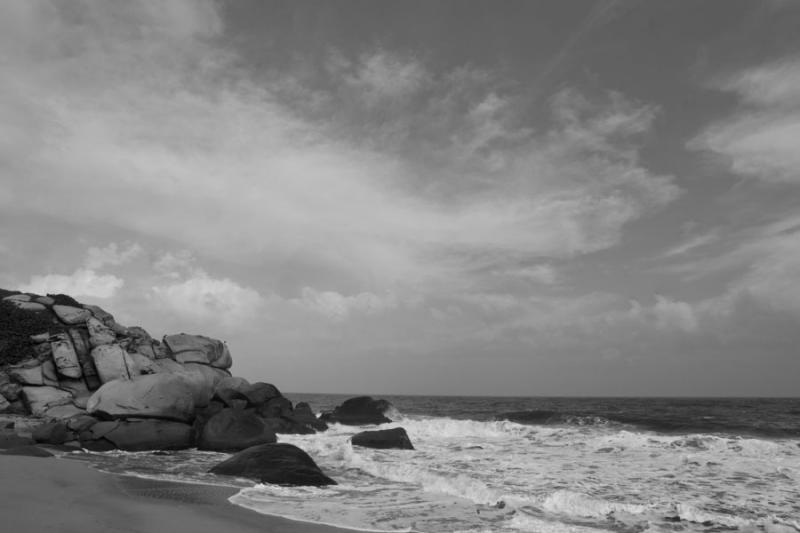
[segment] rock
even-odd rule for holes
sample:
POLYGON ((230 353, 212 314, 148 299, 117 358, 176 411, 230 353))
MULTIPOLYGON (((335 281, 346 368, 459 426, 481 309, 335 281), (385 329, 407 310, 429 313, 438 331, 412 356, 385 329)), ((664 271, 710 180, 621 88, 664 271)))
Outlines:
POLYGON ((91 357, 97 370, 100 381, 105 384, 111 381, 121 379, 126 380, 131 378, 131 374, 130 369, 134 367, 135 363, 129 358, 127 353, 117 344, 101 345, 94 348, 91 353, 91 357))
POLYGON ((297 486, 316 486, 333 485, 337 483, 324 474, 308 454, 294 445, 283 443, 257 445, 242 451, 212 468, 210 472, 219 475, 234 476, 257 480, 262 483, 297 486))
POLYGON ((86 384, 83 380, 79 379, 60 379, 59 382, 58 387, 71 393, 73 397, 77 397, 89 395, 89 390, 86 384))
POLYGON ((200 335, 190 335, 181 333, 181 334, 164 336, 163 340, 175 360, 181 363, 200 363, 226 369, 232 365, 232 360, 227 345, 221 341, 200 335))
POLYGON ((41 364, 37 361, 33 360, 29 360, 20 364, 8 367, 8 375, 16 382, 22 385, 27 385, 40 386, 44 384, 42 374, 41 364), (36 366, 31 366, 32 362, 36 366))
POLYGON ((22 310, 29 311, 45 311, 46 307, 40 303, 15 300, 8 301, 13 304, 18 308, 22 310))
POLYGON ((51 347, 49 342, 45 342, 47 343, 33 344, 31 347, 36 356, 36 360, 43 361, 52 358, 52 352, 51 347))
POLYGON ((75 352, 77 355, 79 360, 89 356, 91 351, 92 346, 90 344, 88 331, 84 329, 70 328, 69 333, 75 352))
POLYGON ((64 420, 81 415, 85 415, 85 410, 77 407, 73 404, 68 404, 66 405, 60 405, 47 409, 43 416, 52 419, 64 420))
POLYGON ((333 412, 324 413, 320 418, 327 423, 334 422, 347 425, 360 425, 379 424, 391 422, 391 420, 384 415, 391 405, 385 400, 377 400, 367 396, 361 396, 348 399, 339 406, 336 407, 333 412))
POLYGON ((241 392, 250 387, 250 383, 246 379, 239 377, 235 377, 227 376, 220 381, 217 385, 217 390, 228 389, 236 391, 241 392))
POLYGON ((180 374, 194 383, 195 387, 195 401, 196 407, 203 407, 207 406, 213 395, 215 384, 220 380, 220 376, 216 373, 220 371, 205 365, 189 363, 185 365, 179 365, 181 368, 180 374))
POLYGON ((32 299, 31 295, 25 294, 15 294, 2 298, 3 301, 12 302, 28 302, 32 299))
POLYGON ((95 347, 108 344, 112 344, 116 340, 116 336, 112 329, 110 328, 99 319, 93 316, 86 321, 89 337, 89 341, 92 347, 95 347))
POLYGON ((0 413, 5 413, 11 410, 12 407, 11 404, 4 396, 0 395, 0 413))
POLYGON ((67 426, 65 422, 52 422, 39 425, 32 433, 32 437, 36 443, 54 444, 58 445, 74 439, 74 436, 67 426))
POLYGON ((46 450, 36 446, 29 445, 25 446, 16 447, 0 450, 0 455, 12 455, 16 456, 39 457, 43 458, 54 457, 54 454, 46 450))
POLYGON ((404 449, 413 450, 414 448, 404 428, 400 427, 384 430, 359 432, 351 438, 351 443, 356 446, 381 449, 404 449))
POLYGON ((274 398, 282 397, 281 393, 274 385, 261 382, 257 382, 242 390, 243 393, 247 398, 250 404, 254 406, 258 406, 263 404, 274 398))
POLYGON ((268 429, 262 420, 253 413, 227 408, 212 416, 205 424, 200 433, 197 444, 198 449, 227 452, 239 451, 256 445, 276 442, 276 436, 274 432, 268 429))
POLYGON ((262 419, 265 425, 274 432, 280 434, 312 434, 316 432, 314 429, 304 424, 299 423, 288 418, 280 417, 270 417, 262 419))
POLYGON ((59 387, 59 381, 56 366, 52 359, 47 359, 42 363, 41 368, 42 378, 43 384, 48 386, 59 387))
POLYGON ((293 413, 291 401, 280 395, 256 406, 255 410, 258 415, 264 418, 283 417, 291 417, 293 413))
POLYGON ((21 385, 12 382, 10 376, 5 371, 0 371, 0 395, 10 402, 16 401, 22 388, 21 385))
POLYGON ((98 306, 94 305, 84 304, 83 308, 89 311, 93 317, 99 320, 104 324, 108 326, 114 321, 114 316, 104 310, 98 306))
POLYGON ((44 332, 39 334, 31 335, 29 337, 32 343, 37 344, 45 343, 49 341, 50 336, 49 332, 44 332))
POLYGON ((196 404, 194 399, 198 394, 196 389, 198 385, 182 374, 163 374, 142 375, 132 380, 116 380, 106 383, 95 392, 88 401, 87 410, 89 414, 96 414, 103 418, 159 418, 187 422, 192 420, 196 404))
POLYGON ((68 429, 78 434, 88 429, 98 422, 96 418, 83 414, 71 418, 65 421, 68 429))
POLYGON ((89 310, 77 307, 56 304, 51 307, 53 311, 61 322, 68 325, 81 325, 86 323, 87 319, 92 316, 89 310))
POLYGON ((129 451, 162 450, 174 450, 191 448, 194 444, 192 425, 183 423, 163 420, 126 420, 104 434, 103 438, 111 442, 119 449, 129 451))
POLYGON ((51 337, 51 347, 53 355, 53 360, 59 373, 67 378, 77 379, 82 376, 81 368, 77 354, 70 339, 70 336, 65 333, 61 333, 51 337))
POLYGON ((183 365, 182 365, 171 359, 167 358, 162 358, 154 361, 154 362, 159 370, 159 373, 180 373, 184 371, 183 365))
POLYGON ((226 388, 221 389, 217 387, 212 398, 219 401, 228 407, 232 407, 240 405, 238 402, 244 402, 246 408, 248 401, 246 396, 242 393, 234 389, 226 388))
POLYGON ((324 431, 328 429, 328 425, 323 421, 318 419, 313 412, 309 404, 305 402, 301 402, 295 405, 291 416, 292 420, 310 427, 317 431, 324 431))
POLYGON ((132 367, 128 369, 132 372, 132 375, 138 375, 153 374, 161 372, 161 368, 151 359, 139 353, 127 353, 126 355, 132 363, 132 367))
POLYGON ((78 395, 73 398, 73 405, 85 411, 88 406, 88 402, 92 394, 91 391, 90 393, 78 395))
POLYGON ((55 300, 53 298, 46 296, 38 296, 33 299, 33 300, 43 305, 47 306, 51 306, 55 304, 55 300))
POLYGON ((32 415, 37 416, 42 416, 46 414, 47 410, 57 406, 71 404, 72 402, 72 395, 68 392, 64 391, 48 386, 24 386, 21 395, 25 405, 32 415))

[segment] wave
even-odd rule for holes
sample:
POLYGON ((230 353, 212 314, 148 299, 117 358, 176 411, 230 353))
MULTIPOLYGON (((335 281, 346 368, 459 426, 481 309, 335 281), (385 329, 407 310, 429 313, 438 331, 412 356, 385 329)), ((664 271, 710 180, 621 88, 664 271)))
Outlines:
POLYGON ((796 426, 766 425, 757 421, 739 420, 727 418, 721 419, 705 416, 678 416, 667 414, 607 413, 601 416, 595 413, 577 412, 566 412, 554 410, 527 410, 501 413, 495 416, 495 420, 505 420, 528 425, 563 426, 616 427, 631 427, 646 431, 667 434, 714 433, 733 435, 754 436, 773 438, 793 438, 800 437, 800 427, 796 426))

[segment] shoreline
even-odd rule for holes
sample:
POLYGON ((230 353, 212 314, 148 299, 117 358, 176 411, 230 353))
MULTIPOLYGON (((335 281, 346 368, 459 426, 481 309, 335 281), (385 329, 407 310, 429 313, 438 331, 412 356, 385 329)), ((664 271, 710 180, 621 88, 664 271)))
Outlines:
POLYGON ((231 487, 157 480, 100 471, 83 462, 55 457, 45 458, 5 455, 0 457, 0 519, 10 531, 80 531, 84 533, 118 532, 123 533, 218 533, 222 531, 234 533, 351 533, 355 530, 299 521, 264 514, 233 504, 227 500, 239 490, 231 487))

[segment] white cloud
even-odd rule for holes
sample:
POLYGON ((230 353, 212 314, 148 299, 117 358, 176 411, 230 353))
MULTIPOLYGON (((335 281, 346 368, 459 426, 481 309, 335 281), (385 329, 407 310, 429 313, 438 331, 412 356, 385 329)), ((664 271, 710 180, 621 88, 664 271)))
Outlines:
POLYGON ((190 251, 186 250, 181 250, 176 252, 164 252, 153 264, 153 269, 159 274, 168 278, 175 279, 180 279, 195 269, 195 265, 196 261, 190 251))
POLYGON ((334 291, 319 291, 306 286, 302 291, 301 297, 292 301, 305 308, 323 315, 334 321, 342 321, 354 314, 369 315, 377 315, 390 310, 396 309, 399 305, 397 297, 391 293, 380 295, 369 292, 364 292, 354 295, 346 296, 334 291))
POLYGON ((739 174, 772 183, 800 184, 800 153, 797 149, 797 140, 800 135, 800 57, 792 57, 737 73, 717 85, 719 89, 737 93, 745 105, 731 116, 712 125, 688 143, 689 148, 711 151, 729 158, 732 170, 739 174))
POLYGON ((124 280, 110 274, 100 274, 91 269, 81 268, 69 275, 53 274, 32 276, 29 282, 19 287, 21 291, 41 294, 54 293, 62 293, 77 297, 86 297, 107 299, 113 297, 124 284, 124 280))
POLYGON ((93 247, 88 249, 86 259, 84 263, 87 269, 95 270, 108 266, 118 266, 127 263, 139 256, 143 253, 143 248, 137 243, 129 244, 127 248, 121 249, 117 243, 112 242, 103 248, 93 247))
POLYGON ((197 327, 211 323, 233 330, 252 328, 259 317, 264 301, 259 292, 227 278, 218 279, 198 270, 189 278, 176 282, 152 287, 150 294, 151 303, 162 312, 177 318, 180 323, 193 324, 197 327))
POLYGON ((671 258, 671 257, 680 256, 696 250, 717 241, 719 237, 718 231, 714 230, 706 233, 694 236, 671 248, 662 254, 662 257, 671 258))

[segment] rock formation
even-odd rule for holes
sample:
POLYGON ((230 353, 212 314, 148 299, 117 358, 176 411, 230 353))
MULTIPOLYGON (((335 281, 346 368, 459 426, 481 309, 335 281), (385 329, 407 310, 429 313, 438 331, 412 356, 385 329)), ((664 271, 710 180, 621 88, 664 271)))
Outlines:
POLYGON ((391 429, 374 431, 366 431, 358 433, 351 438, 351 443, 356 446, 380 449, 404 449, 413 450, 414 448, 404 428, 400 427, 391 429))
POLYGON ((334 423, 332 422, 348 425, 366 425, 388 423, 393 421, 384 415, 391 406, 388 401, 379 399, 374 399, 368 396, 361 396, 348 399, 338 406, 331 412, 323 413, 320 419, 325 422, 334 423))
POLYGON ((232 357, 227 345, 221 340, 183 333, 167 335, 160 342, 139 326, 127 327, 117 323, 112 314, 95 305, 84 305, 66 295, 39 295, 0 290, 0 413, 24 414, 40 418, 44 424, 36 436, 39 443, 76 445, 95 450, 115 449, 133 450, 189 448, 199 444, 205 449, 235 451, 257 444, 275 442, 275 433, 307 433, 326 429, 305 404, 296 410, 274 385, 231 376, 232 357))
POLYGON ((262 483, 301 486, 299 485, 316 486, 333 485, 337 483, 323 473, 310 456, 299 448, 290 444, 278 443, 261 445, 248 448, 234 455, 229 459, 212 468, 210 472, 218 475, 237 476, 256 480, 262 483))

